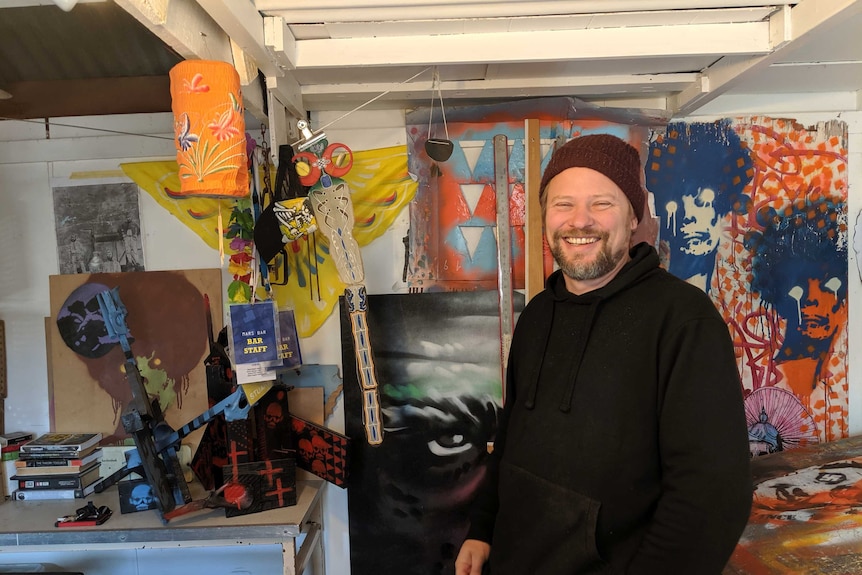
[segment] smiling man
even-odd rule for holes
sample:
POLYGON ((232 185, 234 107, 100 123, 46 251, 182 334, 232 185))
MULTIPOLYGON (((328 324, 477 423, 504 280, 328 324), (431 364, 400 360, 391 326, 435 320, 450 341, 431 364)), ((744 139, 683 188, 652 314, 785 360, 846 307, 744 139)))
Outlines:
POLYGON ((645 211, 645 193, 641 185, 641 162, 637 150, 619 138, 602 134, 575 138, 556 151, 543 175, 540 192, 546 238, 560 269, 549 276, 545 290, 531 300, 517 322, 508 359, 506 402, 486 477, 473 506, 470 529, 456 561, 456 575, 513 574, 567 575, 592 573, 661 574, 675 573, 720 574, 748 519, 752 497, 748 445, 741 387, 728 328, 705 293, 662 269, 655 249, 645 242, 631 247, 631 237, 645 211))

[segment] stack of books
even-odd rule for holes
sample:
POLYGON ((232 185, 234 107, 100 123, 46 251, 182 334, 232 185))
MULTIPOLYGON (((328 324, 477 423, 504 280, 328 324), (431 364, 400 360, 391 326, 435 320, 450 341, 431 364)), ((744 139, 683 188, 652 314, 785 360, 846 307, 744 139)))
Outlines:
POLYGON ((2 466, 0 466, 0 477, 2 477, 2 484, 0 484, 0 493, 5 497, 11 497, 12 493, 16 490, 17 485, 12 478, 15 474, 15 462, 19 457, 20 446, 28 441, 32 440, 34 436, 32 433, 19 431, 0 435, 0 460, 2 460, 2 466))
POLYGON ((16 490, 12 497, 17 500, 37 500, 82 498, 93 492, 93 485, 100 477, 101 449, 98 442, 103 438, 101 433, 52 433, 43 435, 22 445, 19 451, 19 458, 15 462, 15 476, 16 490))

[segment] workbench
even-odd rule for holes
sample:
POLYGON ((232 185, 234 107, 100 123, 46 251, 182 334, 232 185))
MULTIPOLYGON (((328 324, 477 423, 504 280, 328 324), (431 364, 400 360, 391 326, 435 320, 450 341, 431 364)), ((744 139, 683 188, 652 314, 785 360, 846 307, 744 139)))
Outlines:
POLYGON ((145 573, 151 564, 158 566, 154 573, 191 572, 215 575, 221 573, 249 575, 278 572, 284 575, 301 575, 309 565, 309 574, 325 575, 322 541, 323 520, 321 510, 321 497, 324 481, 297 481, 297 505, 227 519, 223 509, 204 509, 176 517, 165 525, 156 510, 121 514, 116 485, 83 499, 39 501, 8 501, 0 505, 0 565, 47 562, 90 575, 110 574, 115 575, 145 573), (71 514, 89 501, 96 506, 106 505, 114 511, 113 516, 100 526, 55 528, 56 518, 71 514), (280 565, 279 571, 272 568, 274 563, 280 565))

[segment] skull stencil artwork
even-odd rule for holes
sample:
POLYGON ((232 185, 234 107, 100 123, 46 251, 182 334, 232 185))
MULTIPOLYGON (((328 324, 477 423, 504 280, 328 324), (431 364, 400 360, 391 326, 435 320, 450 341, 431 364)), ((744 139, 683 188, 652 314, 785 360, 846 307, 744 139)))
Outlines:
POLYGON ((264 418, 267 429, 274 430, 283 422, 283 410, 280 404, 275 403, 271 403, 266 409, 264 418))
POLYGON ((151 486, 145 482, 136 486, 132 491, 130 498, 130 503, 136 510, 141 511, 150 509, 154 502, 154 498, 151 486))
POLYGON ((149 483, 144 479, 137 479, 133 480, 123 480, 118 483, 118 489, 120 506, 120 510, 122 514, 144 511, 158 508, 158 501, 149 483))
POLYGON ((255 416, 258 440, 260 441, 260 455, 262 459, 272 460, 293 457, 295 453, 294 439, 287 418, 289 411, 287 387, 279 384, 270 389, 261 399, 255 409, 255 416))

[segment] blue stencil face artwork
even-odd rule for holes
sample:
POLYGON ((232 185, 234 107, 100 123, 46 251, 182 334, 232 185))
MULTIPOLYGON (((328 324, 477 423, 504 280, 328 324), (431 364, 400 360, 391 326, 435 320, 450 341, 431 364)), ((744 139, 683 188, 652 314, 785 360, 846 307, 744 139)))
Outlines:
POLYGON ((822 198, 815 201, 798 203, 779 213, 771 208, 758 213, 758 222, 765 227, 762 232, 751 232, 745 239, 746 248, 751 251, 752 290, 758 293, 763 301, 773 306, 786 323, 783 343, 775 358, 778 364, 803 359, 812 359, 819 365, 828 357, 834 336, 847 319, 847 274, 848 267, 846 219, 846 204, 822 198))
POLYGON ((717 249, 723 234, 723 218, 732 211, 743 213, 749 210, 750 199, 742 193, 752 176, 752 162, 748 151, 727 119, 714 123, 671 123, 664 134, 657 137, 650 143, 649 154, 645 169, 647 189, 654 194, 656 215, 659 219, 660 251, 666 267, 673 274, 709 291, 715 266, 717 249))
POLYGON ((59 332, 64 342, 79 355, 89 358, 98 358, 103 356, 116 346, 116 342, 109 337, 101 313, 96 295, 110 288, 102 284, 96 283, 86 283, 75 289, 68 297, 62 306, 57 317, 57 324, 59 332))

